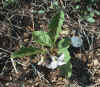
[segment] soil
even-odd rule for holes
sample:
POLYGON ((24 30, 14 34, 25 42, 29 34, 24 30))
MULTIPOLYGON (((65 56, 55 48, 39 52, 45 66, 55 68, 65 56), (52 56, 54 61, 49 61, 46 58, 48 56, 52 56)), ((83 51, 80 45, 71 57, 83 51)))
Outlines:
POLYGON ((71 9, 72 9, 69 2, 64 0, 58 0, 60 6, 61 6, 65 5, 64 14, 65 12, 65 19, 62 29, 63 27, 63 32, 60 37, 72 37, 72 36, 77 34, 82 36, 84 43, 83 41, 83 46, 80 48, 76 48, 72 46, 70 46, 69 51, 71 56, 72 70, 72 75, 70 79, 66 79, 64 76, 60 75, 60 73, 59 69, 52 70, 45 67, 37 64, 38 63, 40 59, 40 54, 36 57, 33 56, 32 58, 28 57, 20 58, 13 59, 16 63, 16 67, 18 71, 17 74, 15 71, 11 61, 10 58, 11 53, 17 50, 23 45, 27 47, 34 43, 32 43, 32 37, 31 33, 36 30, 43 30, 48 31, 48 24, 55 12, 55 10, 50 8, 51 4, 52 3, 48 0, 17 0, 20 1, 19 5, 10 5, 4 8, 2 3, 0 0, 0 87, 99 87, 100 85, 100 34, 99 36, 100 28, 100 17, 96 15, 96 22, 92 24, 86 23, 88 22, 80 23, 77 19, 77 14, 73 13, 71 9), (41 10, 45 10, 45 12, 39 14, 40 9, 41 10), (89 45, 88 41, 92 41, 89 45), (66 5, 64 3, 68 4, 68 6, 66 5), (34 12, 37 11, 36 13, 34 12))

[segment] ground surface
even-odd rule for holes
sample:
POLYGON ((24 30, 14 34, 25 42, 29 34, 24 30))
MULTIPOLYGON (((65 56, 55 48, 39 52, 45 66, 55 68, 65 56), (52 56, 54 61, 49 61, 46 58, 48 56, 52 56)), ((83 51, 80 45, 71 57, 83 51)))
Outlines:
MULTIPOLYGON (((30 33, 35 30, 39 30, 42 29, 47 30, 48 26, 49 25, 47 25, 51 18, 54 14, 54 10, 50 8, 51 4, 49 1, 45 0, 34 0, 32 3, 31 0, 30 0, 26 2, 25 0, 21 0, 21 1, 18 8, 12 8, 13 6, 5 8, 4 9, 1 2, 0 7, 0 87, 66 87, 99 87, 100 85, 100 19, 99 17, 95 18, 97 19, 95 23, 93 24, 88 24, 87 22, 81 23, 78 22, 80 21, 74 20, 74 17, 77 18, 75 14, 72 18, 72 14, 68 14, 71 12, 71 6, 67 5, 65 5, 65 10, 64 8, 65 15, 65 19, 63 27, 63 36, 68 36, 70 37, 77 32, 78 32, 84 36, 83 32, 84 34, 85 32, 84 42, 84 46, 81 48, 76 48, 70 47, 69 50, 71 55, 72 71, 72 77, 68 80, 67 81, 64 77, 60 76, 59 71, 58 69, 54 70, 51 70, 46 68, 42 66, 37 65, 37 62, 40 60, 36 58, 30 60, 30 58, 26 57, 19 59, 14 59, 17 63, 16 68, 17 66, 18 72, 19 73, 15 73, 15 72, 10 59, 9 59, 11 52, 15 51, 16 50, 21 46, 19 45, 25 45, 26 47, 32 44, 31 39, 31 35, 30 33), (39 10, 44 10, 47 12, 40 14, 39 14, 39 10), (88 44, 88 40, 90 41, 91 39, 94 41, 90 44, 88 44), (34 12, 32 13, 33 10, 37 11, 36 13, 34 12), (89 38, 91 38, 90 39, 86 39, 89 38)), ((63 0, 59 0, 60 5, 62 6, 64 4, 60 1, 64 1, 64 3, 68 4, 68 2, 63 0)))

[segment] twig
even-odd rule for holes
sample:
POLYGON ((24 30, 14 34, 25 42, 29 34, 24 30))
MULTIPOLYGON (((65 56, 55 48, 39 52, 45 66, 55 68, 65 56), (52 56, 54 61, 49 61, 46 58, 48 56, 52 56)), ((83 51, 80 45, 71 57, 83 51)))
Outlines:
POLYGON ((100 46, 97 46, 97 47, 90 49, 89 52, 91 52, 92 51, 100 48, 100 46))
POLYGON ((7 53, 12 53, 7 50, 2 48, 1 48, 0 49, 1 50, 7 53))
POLYGON ((43 79, 48 82, 50 86, 51 86, 50 82, 45 78, 43 74, 38 71, 40 70, 37 70, 35 66, 32 64, 31 64, 35 71, 39 77, 42 82, 42 78, 43 79))
POLYGON ((10 58, 13 66, 16 73, 17 75, 18 72, 14 63, 16 62, 12 59, 14 58, 10 58))

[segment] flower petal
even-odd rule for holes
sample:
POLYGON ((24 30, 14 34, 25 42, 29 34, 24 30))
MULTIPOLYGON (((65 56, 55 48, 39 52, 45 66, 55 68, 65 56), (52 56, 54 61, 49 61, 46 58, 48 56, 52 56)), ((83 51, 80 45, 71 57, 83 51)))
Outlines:
POLYGON ((46 65, 47 68, 52 69, 56 69, 58 65, 57 62, 58 61, 53 61, 55 62, 51 62, 51 63, 46 65))

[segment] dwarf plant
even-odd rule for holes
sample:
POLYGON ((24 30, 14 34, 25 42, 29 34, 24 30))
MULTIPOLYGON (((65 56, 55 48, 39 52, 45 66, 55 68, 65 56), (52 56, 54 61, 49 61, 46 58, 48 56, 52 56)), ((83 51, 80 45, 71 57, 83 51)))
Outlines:
MULTIPOLYGON (((69 78, 71 75, 72 70, 72 66, 70 62, 70 54, 68 50, 68 49, 70 45, 70 39, 68 38, 64 38, 58 41, 57 41, 60 36, 61 30, 62 32, 62 27, 64 20, 64 14, 63 10, 59 9, 55 14, 55 15, 52 19, 50 23, 48 25, 48 32, 42 31, 33 31, 32 34, 32 38, 36 43, 40 45, 40 48, 32 46, 27 48, 23 47, 25 48, 21 48, 17 51, 13 53, 12 52, 11 58, 21 57, 34 55, 41 54, 45 54, 43 55, 47 54, 48 49, 51 53, 52 56, 52 51, 55 49, 57 49, 56 53, 58 54, 56 55, 62 55, 63 53, 64 57, 64 65, 63 65, 59 67, 63 74, 64 75, 65 75, 69 78)), ((60 58, 59 59, 60 61, 60 58)))
POLYGON ((81 21, 85 20, 90 23, 94 23, 95 21, 95 16, 100 15, 99 5, 100 1, 100 0, 82 0, 84 1, 78 0, 72 0, 75 5, 73 5, 73 11, 75 11, 75 12, 80 14, 81 17, 80 18, 81 21))
POLYGON ((18 5, 18 2, 20 1, 16 0, 4 0, 3 2, 2 0, 3 7, 6 8, 9 6, 14 6, 18 5))

